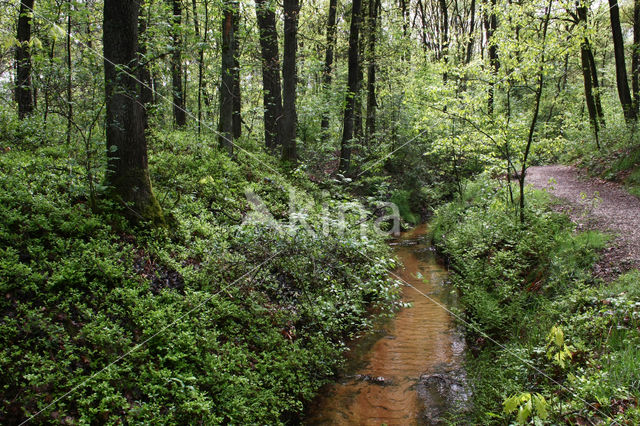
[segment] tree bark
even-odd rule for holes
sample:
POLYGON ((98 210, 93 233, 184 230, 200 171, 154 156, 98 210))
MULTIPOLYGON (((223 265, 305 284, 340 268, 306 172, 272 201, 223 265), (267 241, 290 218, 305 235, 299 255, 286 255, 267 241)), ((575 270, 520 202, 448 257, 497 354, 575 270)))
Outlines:
POLYGON ((359 60, 358 56, 359 36, 361 17, 361 0, 353 0, 351 16, 348 57, 348 84, 344 114, 343 134, 342 137, 339 170, 343 172, 348 172, 351 160, 351 147, 354 137, 354 133, 356 97, 360 89, 359 84, 359 60))
POLYGON ((242 133, 242 121, 241 108, 242 104, 241 93, 240 69, 239 56, 240 52, 239 43, 239 35, 240 17, 239 10, 236 10, 233 17, 233 30, 234 36, 233 40, 234 64, 232 72, 233 76, 233 125, 232 123, 234 140, 240 138, 242 133))
POLYGON ((629 88, 627 73, 624 55, 624 42, 621 30, 618 2, 617 0, 609 0, 610 9, 609 7, 611 26, 613 39, 616 70, 616 79, 619 98, 621 103, 625 119, 629 123, 635 120, 636 116, 629 88))
POLYGON ((67 123, 66 136, 67 146, 70 146, 73 118, 72 81, 72 64, 71 41, 71 31, 72 19, 71 15, 72 11, 72 4, 70 0, 67 4, 67 12, 66 45, 67 78, 66 96, 67 108, 67 123))
POLYGON ((471 62, 473 51, 474 40, 475 22, 475 18, 476 0, 471 0, 470 11, 470 17, 469 38, 467 44, 465 60, 465 64, 469 64, 471 62))
POLYGON ((31 73, 32 69, 30 39, 31 41, 31 23, 34 0, 21 0, 17 25, 17 37, 18 45, 16 51, 16 100, 18 104, 18 115, 21 120, 33 113, 34 108, 33 89, 31 73))
MULTIPOLYGON (((441 49, 442 57, 446 67, 448 63, 449 36, 449 20, 448 13, 447 0, 439 0, 439 3, 441 15, 441 49)), ((443 73, 443 81, 446 85, 448 78, 448 74, 446 70, 443 73)))
POLYGON ((138 60, 137 43, 139 2, 127 0, 105 0, 104 5, 103 38, 105 79, 107 163, 106 183, 111 189, 113 197, 126 205, 126 213, 131 219, 163 223, 162 211, 152 192, 147 163, 147 147, 144 130, 144 109, 138 98, 138 85, 134 71, 138 60))
POLYGON ((256 13, 259 31, 262 61, 263 94, 264 112, 265 144, 267 148, 273 149, 281 144, 281 135, 280 124, 282 116, 282 105, 280 71, 280 66, 276 25, 275 12, 270 9, 268 0, 256 0, 256 13))
POLYGON ((370 0, 368 15, 369 20, 367 29, 368 33, 368 47, 367 92, 366 129, 365 134, 365 143, 368 145, 376 131, 376 107, 377 109, 376 95, 376 40, 378 24, 378 15, 380 7, 380 0, 370 0))
POLYGON ((640 112, 640 0, 634 0, 633 31, 632 62, 632 84, 633 104, 634 112, 637 117, 640 112))
MULTIPOLYGON (((592 57, 590 44, 588 39, 585 35, 581 44, 581 62, 584 84, 585 100, 591 124, 593 128, 597 146, 599 147, 599 132, 600 120, 605 118, 599 116, 594 89, 594 81, 597 81, 597 73, 592 76, 592 69, 590 61, 592 57)), ((576 10, 578 18, 578 24, 587 27, 587 6, 581 6, 579 2, 576 10)))
POLYGON ((491 10, 488 15, 485 13, 484 19, 488 54, 490 66, 493 76, 489 84, 488 95, 488 102, 487 107, 489 115, 492 115, 494 110, 494 96, 495 84, 494 79, 499 70, 500 64, 498 55, 497 46, 493 40, 493 36, 497 28, 497 17, 493 10, 496 6, 496 0, 491 0, 491 10))
POLYGON ((138 70, 138 77, 140 81, 140 100, 144 109, 144 126, 146 130, 148 127, 148 106, 153 103, 153 94, 151 74, 147 62, 147 44, 148 42, 146 34, 150 13, 151 2, 149 1, 146 12, 141 5, 138 23, 139 35, 138 55, 139 59, 138 70))
POLYGON ((172 53, 171 64, 172 86, 173 118, 175 127, 183 127, 186 123, 186 114, 184 98, 182 73, 182 40, 181 33, 182 9, 181 0, 172 0, 173 12, 171 36, 172 42, 172 53))
MULTIPOLYGON (((330 0, 327 24, 326 40, 327 44, 326 48, 322 82, 324 92, 328 93, 331 85, 332 77, 332 71, 334 56, 334 52, 336 41, 336 31, 337 33, 336 18, 337 0, 330 0)), ((326 139, 329 125, 329 114, 325 107, 321 122, 321 134, 326 139)))
POLYGON ((234 16, 238 6, 237 2, 229 1, 224 4, 222 23, 222 43, 221 66, 220 104, 219 127, 219 143, 222 148, 226 149, 230 156, 233 152, 233 97, 234 77, 233 73, 234 61, 234 28, 233 24, 234 16))
POLYGON ((283 4, 284 8, 284 41, 283 64, 282 77, 283 75, 283 118, 282 122, 283 146, 282 159, 290 161, 295 161, 297 155, 296 150, 296 133, 297 121, 296 100, 297 78, 297 43, 298 21, 300 7, 298 0, 284 0, 283 4))

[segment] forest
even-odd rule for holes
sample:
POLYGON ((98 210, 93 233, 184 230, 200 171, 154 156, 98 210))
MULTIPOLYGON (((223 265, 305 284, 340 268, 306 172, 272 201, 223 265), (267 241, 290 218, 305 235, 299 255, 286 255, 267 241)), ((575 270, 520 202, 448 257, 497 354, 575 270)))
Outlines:
POLYGON ((0 0, 0 424, 640 424, 640 0, 122 0, 0 0), (383 369, 404 361, 405 343, 415 349, 410 372, 401 377, 383 369))

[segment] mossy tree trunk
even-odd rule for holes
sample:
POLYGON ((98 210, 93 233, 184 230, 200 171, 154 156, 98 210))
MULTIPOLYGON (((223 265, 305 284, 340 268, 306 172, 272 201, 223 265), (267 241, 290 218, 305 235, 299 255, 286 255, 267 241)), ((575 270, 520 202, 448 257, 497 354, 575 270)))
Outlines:
POLYGON ((138 23, 139 3, 128 0, 105 0, 104 7, 103 37, 105 76, 107 163, 106 183, 110 186, 113 197, 126 205, 126 214, 135 221, 147 221, 158 224, 163 222, 162 211, 153 193, 149 176, 147 160, 147 147, 144 129, 144 108, 138 96, 139 89, 135 71, 138 61, 138 23))

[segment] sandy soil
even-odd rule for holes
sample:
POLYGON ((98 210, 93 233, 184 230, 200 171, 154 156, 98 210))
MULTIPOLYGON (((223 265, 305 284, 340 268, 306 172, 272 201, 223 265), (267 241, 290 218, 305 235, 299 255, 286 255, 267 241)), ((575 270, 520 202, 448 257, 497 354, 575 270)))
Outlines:
POLYGON ((640 199, 628 193, 617 183, 587 177, 585 172, 573 167, 553 165, 528 168, 526 182, 540 189, 545 189, 551 194, 563 201, 556 209, 566 212, 580 229, 596 229, 610 234, 614 237, 605 250, 599 262, 594 268, 594 273, 609 282, 621 273, 634 268, 640 268, 640 199))

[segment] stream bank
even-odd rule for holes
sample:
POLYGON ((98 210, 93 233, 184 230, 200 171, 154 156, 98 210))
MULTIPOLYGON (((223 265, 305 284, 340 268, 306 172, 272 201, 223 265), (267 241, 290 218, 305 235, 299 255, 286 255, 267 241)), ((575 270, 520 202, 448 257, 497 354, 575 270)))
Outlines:
POLYGON ((309 406, 304 424, 380 424, 395 425, 440 423, 448 412, 460 411, 468 405, 470 397, 464 371, 462 367, 465 345, 462 335, 457 331, 452 316, 429 298, 449 306, 455 306, 455 297, 448 283, 446 269, 438 263, 433 248, 425 244, 426 224, 404 233, 391 243, 401 265, 392 276, 404 280, 403 301, 411 306, 400 310, 394 318, 380 321, 374 330, 356 339, 350 346, 347 365, 336 383, 326 386, 309 406))

